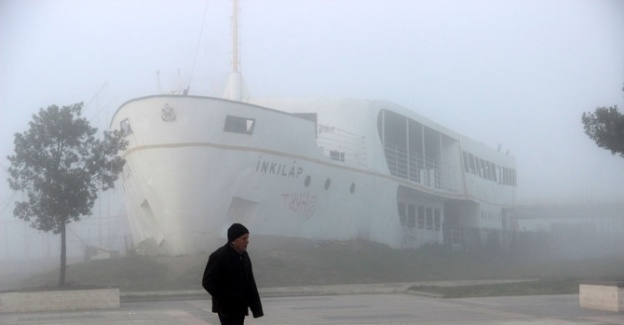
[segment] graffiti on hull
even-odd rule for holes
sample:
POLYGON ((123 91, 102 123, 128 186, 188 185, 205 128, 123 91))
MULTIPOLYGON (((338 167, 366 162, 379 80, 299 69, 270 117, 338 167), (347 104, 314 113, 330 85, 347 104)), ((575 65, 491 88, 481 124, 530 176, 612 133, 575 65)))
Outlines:
POLYGON ((317 196, 308 192, 293 192, 291 193, 283 193, 282 195, 284 207, 288 209, 292 213, 298 216, 306 218, 311 218, 314 214, 316 210, 317 196))

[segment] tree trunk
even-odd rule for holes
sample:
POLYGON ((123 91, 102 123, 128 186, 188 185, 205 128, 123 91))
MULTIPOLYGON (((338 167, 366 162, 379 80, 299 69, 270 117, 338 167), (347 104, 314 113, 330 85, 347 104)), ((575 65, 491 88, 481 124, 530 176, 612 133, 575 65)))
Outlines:
POLYGON ((60 287, 64 287, 65 285, 66 262, 66 224, 63 222, 61 226, 61 250, 60 269, 60 273, 58 286, 60 287))

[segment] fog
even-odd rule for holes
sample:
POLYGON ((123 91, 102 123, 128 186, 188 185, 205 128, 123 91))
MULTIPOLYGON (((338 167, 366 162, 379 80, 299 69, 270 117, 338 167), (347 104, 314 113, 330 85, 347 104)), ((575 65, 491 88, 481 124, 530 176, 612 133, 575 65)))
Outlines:
MULTIPOLYGON (((622 200, 624 191, 624 159, 596 146, 583 132, 581 114, 601 106, 624 105, 624 1, 501 1, 323 0, 319 1, 287 0, 241 1, 240 30, 242 72, 252 97, 307 97, 384 99, 405 106, 457 132, 514 155, 517 159, 518 203, 622 200)), ((16 231, 33 232, 12 216, 12 201, 16 195, 6 185, 7 156, 13 152, 13 134, 26 130, 33 113, 52 104, 65 105, 85 101, 85 116, 101 129, 106 129, 115 110, 124 102, 135 97, 159 93, 157 71, 163 92, 190 87, 190 94, 221 96, 230 67, 231 41, 231 0, 191 1, 21 1, 0 1, 0 176, 0 217, 5 257, 16 231)), ((84 231, 96 242, 94 225, 84 231)), ((119 229, 117 237, 122 239, 126 232, 119 229)), ((117 222, 108 228, 123 229, 117 222)))

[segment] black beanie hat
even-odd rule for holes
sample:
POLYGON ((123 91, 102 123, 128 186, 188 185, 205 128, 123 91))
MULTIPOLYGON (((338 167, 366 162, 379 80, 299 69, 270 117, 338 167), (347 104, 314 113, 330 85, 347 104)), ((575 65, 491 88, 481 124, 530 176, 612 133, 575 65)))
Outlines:
POLYGON ((249 233, 248 229, 243 225, 239 223, 233 223, 229 228, 227 234, 228 242, 231 242, 237 239, 245 234, 249 233))

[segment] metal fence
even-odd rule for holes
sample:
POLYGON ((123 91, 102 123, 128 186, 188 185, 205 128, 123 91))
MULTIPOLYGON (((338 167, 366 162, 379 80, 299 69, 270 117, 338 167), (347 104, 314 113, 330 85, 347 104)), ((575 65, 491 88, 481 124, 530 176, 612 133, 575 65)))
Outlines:
POLYGON ((318 125, 318 135, 317 142, 324 154, 334 160, 343 162, 347 164, 363 167, 367 165, 366 141, 365 137, 334 127, 323 125, 318 125))

